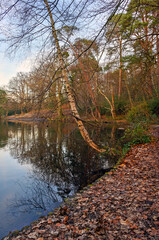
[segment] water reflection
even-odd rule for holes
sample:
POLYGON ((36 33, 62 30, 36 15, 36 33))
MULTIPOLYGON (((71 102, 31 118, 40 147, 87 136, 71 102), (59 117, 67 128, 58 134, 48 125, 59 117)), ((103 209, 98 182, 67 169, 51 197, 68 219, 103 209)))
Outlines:
POLYGON ((34 177, 34 179, 27 180, 27 186, 24 187, 23 185, 19 184, 19 186, 21 189, 21 196, 15 196, 15 198, 11 201, 10 202, 10 208, 12 212, 16 214, 18 207, 18 212, 24 212, 22 213, 36 211, 37 214, 43 213, 47 213, 50 210, 57 206, 58 206, 61 201, 61 199, 58 194, 56 187, 48 184, 44 182, 42 182, 34 177))
MULTIPOLYGON (((116 159, 109 156, 102 157, 87 145, 83 141, 75 124, 65 124, 57 123, 47 125, 43 124, 36 124, 13 123, 9 122, 7 123, 0 123, 0 148, 6 148, 10 154, 12 159, 15 159, 19 165, 25 167, 25 174, 18 174, 18 181, 19 188, 16 188, 15 193, 10 200, 10 211, 16 215, 22 212, 34 212, 32 220, 35 220, 35 213, 45 214, 47 212, 58 206, 60 202, 72 195, 79 189, 86 185, 96 178, 99 177, 103 169, 106 170, 114 165, 116 159)), ((123 131, 117 129, 117 126, 108 126, 101 128, 94 128, 91 126, 89 130, 90 135, 99 145, 115 147, 117 139, 123 134, 123 131)), ((21 217, 21 223, 27 224, 22 219, 25 218, 25 213, 21 217)), ((6 225, 8 225, 8 230, 13 230, 6 221, 6 225)), ((11 159, 7 162, 11 163, 11 159)), ((17 224, 18 227, 22 225, 17 224)))
MULTIPOLYGON (((52 125, 46 128, 44 125, 22 125, 20 130, 18 127, 13 138, 13 132, 12 135, 12 140, 10 140, 10 151, 12 156, 18 159, 19 164, 31 164, 35 175, 39 177, 40 180, 49 183, 53 183, 58 184, 61 186, 63 182, 71 183, 77 186, 80 186, 88 181, 92 171, 102 168, 104 163, 109 167, 109 165, 113 165, 113 162, 109 159, 103 159, 98 156, 98 154, 83 142, 79 133, 76 129, 72 132, 72 126, 70 130, 68 126, 58 124, 56 125, 52 125)), ((99 144, 105 144, 109 145, 111 140, 113 144, 115 140, 115 131, 110 128, 103 135, 103 129, 101 130, 99 144)), ((92 133, 97 134, 93 128, 92 133)))
POLYGON ((6 146, 8 138, 8 126, 7 122, 3 123, 0 121, 0 148, 4 148, 6 146))
MULTIPOLYGON (((83 142, 79 133, 76 129, 76 125, 62 125, 61 122, 47 127, 43 124, 39 125, 29 125, 21 124, 20 129, 17 125, 17 130, 14 136, 10 142, 10 149, 11 155, 18 159, 19 164, 30 164, 32 168, 31 175, 31 179, 29 187, 25 188, 25 197, 19 200, 16 200, 16 206, 24 207, 26 211, 25 204, 27 209, 32 208, 50 209, 49 202, 60 202, 71 195, 75 193, 78 189, 83 187, 99 176, 102 169, 106 169, 111 167, 115 164, 115 159, 109 158, 105 159, 98 155, 96 152, 83 142)), ((114 145, 116 142, 116 129, 115 126, 109 127, 104 131, 100 129, 91 129, 91 135, 96 137, 100 136, 99 142, 100 144, 105 143, 114 145)))

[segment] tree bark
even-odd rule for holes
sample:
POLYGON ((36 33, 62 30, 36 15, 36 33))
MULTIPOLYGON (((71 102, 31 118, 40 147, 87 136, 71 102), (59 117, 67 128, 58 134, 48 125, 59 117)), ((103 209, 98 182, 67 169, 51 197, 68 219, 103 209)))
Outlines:
POLYGON ((112 103, 107 96, 103 93, 99 87, 98 88, 98 89, 101 94, 101 96, 102 94, 105 99, 106 99, 110 106, 110 110, 112 115, 113 121, 116 117, 115 113, 114 100, 112 85, 111 86, 111 91, 112 99, 112 103))
POLYGON ((120 59, 119 74, 119 87, 118 98, 122 97, 121 96, 122 81, 122 41, 120 38, 119 42, 120 54, 120 59))
POLYGON ((61 84, 60 80, 58 80, 57 85, 57 97, 58 105, 57 103, 58 107, 57 111, 58 113, 58 119, 62 119, 62 110, 61 95, 61 84))
POLYGON ((113 119, 115 119, 116 118, 115 109, 114 97, 113 84, 111 84, 111 90, 112 104, 111 111, 113 119))
POLYGON ((128 85, 127 80, 127 75, 126 74, 128 73, 123 74, 125 75, 124 79, 125 77, 125 84, 127 91, 130 103, 131 107, 133 107, 133 103, 132 99, 128 85))
POLYGON ((90 138, 88 133, 84 126, 82 121, 81 120, 78 112, 76 106, 75 102, 70 85, 69 80, 67 76, 67 72, 65 68, 65 64, 63 59, 59 43, 56 32, 54 20, 51 12, 50 7, 47 0, 44 0, 44 2, 47 8, 51 23, 53 37, 54 37, 57 50, 58 54, 59 63, 60 63, 65 84, 67 92, 68 99, 71 109, 73 115, 76 121, 81 134, 84 139, 88 144, 90 146, 100 153, 105 151, 104 149, 100 149, 90 138))
POLYGON ((84 76, 87 83, 88 88, 91 96, 92 101, 96 109, 97 117, 101 119, 101 117, 99 109, 98 109, 96 101, 94 96, 92 90, 89 80, 84 68, 82 61, 80 59, 78 54, 76 50, 70 42, 69 43, 69 44, 74 52, 78 59, 78 61, 82 70, 84 76))
MULTIPOLYGON (((158 89, 159 87, 159 39, 158 35, 156 35, 157 41, 156 45, 157 43, 157 78, 158 82, 157 80, 158 89)), ((158 13, 158 15, 159 15, 159 14, 158 13)))

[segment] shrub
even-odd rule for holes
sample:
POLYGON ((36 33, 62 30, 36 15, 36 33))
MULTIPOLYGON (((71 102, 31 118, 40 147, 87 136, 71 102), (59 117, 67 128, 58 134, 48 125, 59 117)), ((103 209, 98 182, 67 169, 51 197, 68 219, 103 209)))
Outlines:
POLYGON ((126 101, 122 99, 118 100, 116 100, 115 103, 115 111, 117 115, 121 115, 126 113, 127 111, 127 101, 126 101))
POLYGON ((151 99, 148 103, 148 107, 151 113, 157 115, 159 115, 159 98, 155 98, 151 99))
POLYGON ((147 103, 142 103, 136 106, 131 108, 132 109, 128 112, 127 116, 127 120, 131 122, 135 122, 146 121, 150 119, 150 115, 147 103))
POLYGON ((150 137, 146 132, 148 129, 147 125, 142 123, 137 123, 139 124, 134 124, 130 126, 130 127, 126 129, 123 138, 122 136, 122 140, 123 140, 130 144, 131 145, 142 143, 145 143, 150 141, 150 137))
POLYGON ((121 142, 123 146, 122 149, 122 155, 125 155, 130 148, 130 147, 134 145, 143 143, 147 143, 151 141, 151 136, 146 133, 146 132, 148 129, 147 125, 142 123, 143 124, 139 123, 138 124, 134 124, 130 126, 130 127, 126 129, 124 135, 121 139, 121 142))
POLYGON ((106 106, 100 106, 100 114, 103 115, 111 115, 110 108, 107 104, 106 106))

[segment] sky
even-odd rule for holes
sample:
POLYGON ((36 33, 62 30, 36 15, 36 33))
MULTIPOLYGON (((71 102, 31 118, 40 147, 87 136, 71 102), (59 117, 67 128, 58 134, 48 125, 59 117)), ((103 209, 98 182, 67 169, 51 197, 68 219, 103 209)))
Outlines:
MULTIPOLYGON (((16 76, 17 72, 26 72, 31 70, 31 59, 36 58, 29 56, 28 58, 25 54, 26 57, 24 57, 24 53, 22 49, 22 52, 21 49, 15 49, 18 50, 18 55, 22 54, 21 55, 21 56, 15 58, 9 59, 10 58, 6 56, 4 49, 8 47, 4 44, 0 43, 0 88, 8 84, 11 78, 16 76)), ((5 37, 10 36, 10 30, 12 31, 13 29, 13 37, 14 35, 14 30, 16 35, 17 34, 15 26, 10 25, 10 18, 6 16, 5 15, 5 19, 2 20, 4 21, 0 21, 0 29, 2 33, 2 35, 7 36, 5 37)), ((83 7, 84 0, 80 0, 76 2, 78 3, 81 2, 81 6, 79 3, 79 9, 77 9, 77 13, 80 12, 83 7)), ((43 38, 44 38, 49 36, 47 31, 46 36, 45 36, 44 32, 46 31, 42 30, 43 38)), ((69 6, 69 0, 65 0, 65 4, 69 6)), ((39 28, 38 25, 35 32, 40 30, 41 29, 41 25, 39 28)), ((71 6, 73 7, 70 9, 76 9, 76 4, 71 6)), ((42 23, 45 25, 48 26, 48 22, 47 21, 42 23)), ((42 15, 37 15, 37 20, 42 15)), ((40 49, 35 50, 33 45, 33 51, 36 51, 40 49)), ((4 6, 6 5, 6 1, 4 1, 4 6)), ((62 9, 63 7, 63 1, 61 1, 62 3, 62 9)), ((87 28, 85 22, 85 28, 83 29, 87 28)), ((85 33, 86 35, 86 29, 85 31, 84 35, 85 33)), ((60 0, 59 3, 60 8, 60 4, 60 0)), ((76 23, 77 25, 77 21, 75 21, 76 23)), ((15 20, 15 18, 12 19, 15 20)), ((43 24, 42 27, 43 30, 43 24)), ((82 23, 83 25, 83 20, 82 23)), ((39 37, 38 40, 39 42, 39 37)))
MULTIPOLYGON (((29 55, 29 50, 26 55, 22 49, 22 51, 18 49, 19 50, 18 57, 13 58, 13 56, 10 60, 9 58, 5 53, 6 46, 0 43, 0 88, 8 84, 10 80, 14 77, 15 77, 18 72, 26 72, 30 71, 33 64, 32 65, 33 61, 35 64, 35 56, 34 58, 35 52, 40 49, 34 49, 34 45, 32 48, 33 48, 34 55, 33 53, 29 55)), ((80 21, 83 27, 81 28, 82 32, 81 31, 76 34, 78 35, 73 37, 79 37, 83 38, 81 37, 87 38, 87 36, 91 35, 92 29, 96 36, 97 32, 97 30, 94 26, 96 25, 96 23, 90 19, 88 19, 88 24, 86 20, 83 26, 83 21, 80 21)), ((2 24, 0 21, 0 28, 2 33, 6 36, 10 33, 8 29, 6 32, 7 27, 7 25, 9 30, 10 29, 10 25, 8 24, 7 19, 2 21, 2 24)), ((84 4, 84 0, 79 0, 80 3, 80 1, 84 4)), ((68 0, 64 2, 69 4, 69 0, 68 0)), ((83 4, 82 4, 78 11, 83 7, 83 4)), ((49 37, 48 33, 46 33, 46 37, 49 37)), ((100 22, 99 19, 95 19, 100 22)), ((36 31, 39 30, 37 27, 36 31)), ((41 43, 37 45, 38 47, 41 43)), ((47 27, 47 23, 46 21, 46 25, 47 27)), ((14 27, 13 30, 15 30, 14 27)), ((42 36, 45 37, 45 35, 42 36)), ((102 22, 101 25, 103 24, 102 22)), ((100 25, 99 28, 101 27, 100 25)))
POLYGON ((1 51, 0 54, 0 88, 6 86, 9 82, 9 80, 13 77, 15 77, 18 72, 29 72, 31 70, 32 62, 31 57, 27 57, 24 59, 20 59, 20 57, 10 58, 4 53, 6 52, 1 51))

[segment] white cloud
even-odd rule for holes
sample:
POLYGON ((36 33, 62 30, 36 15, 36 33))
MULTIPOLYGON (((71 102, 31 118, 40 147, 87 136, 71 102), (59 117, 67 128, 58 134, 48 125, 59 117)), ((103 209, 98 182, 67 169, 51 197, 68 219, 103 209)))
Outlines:
POLYGON ((12 62, 12 65, 9 61, 5 61, 3 58, 2 64, 0 66, 0 86, 7 85, 10 79, 14 76, 15 72, 15 66, 12 62))
POLYGON ((33 66, 34 61, 34 57, 27 57, 26 59, 21 62, 17 65, 16 72, 27 72, 31 71, 31 70, 33 66))
POLYGON ((3 86, 9 83, 8 82, 9 80, 8 79, 12 76, 8 77, 10 76, 6 76, 8 75, 3 72, 0 72, 0 86, 3 86))
POLYGON ((12 60, 12 61, 7 58, 6 58, 0 54, 1 61, 2 63, 0 65, 0 87, 1 87, 8 84, 10 79, 14 77, 15 77, 18 72, 27 72, 31 71, 31 67, 32 68, 35 61, 35 58, 33 57, 28 57, 24 60, 23 61, 17 60, 12 60))

